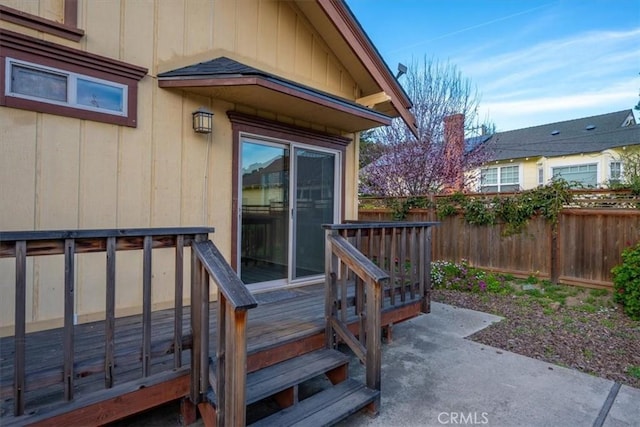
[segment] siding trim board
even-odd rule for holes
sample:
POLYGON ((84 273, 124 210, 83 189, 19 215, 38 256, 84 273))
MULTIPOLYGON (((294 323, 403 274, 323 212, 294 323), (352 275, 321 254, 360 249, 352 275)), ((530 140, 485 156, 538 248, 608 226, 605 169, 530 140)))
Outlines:
POLYGON ((39 31, 77 42, 81 40, 84 35, 84 30, 77 28, 77 0, 66 0, 64 9, 65 17, 65 25, 5 6, 0 5, 0 20, 13 23, 21 26, 39 31))
POLYGON ((130 64, 56 44, 6 30, 0 29, 0 88, 0 105, 15 108, 89 120, 133 127, 137 126, 137 96, 138 83, 147 73, 147 69, 130 64), (9 96, 5 95, 5 63, 7 57, 64 70, 126 85, 128 86, 128 113, 127 117, 91 111, 9 96))

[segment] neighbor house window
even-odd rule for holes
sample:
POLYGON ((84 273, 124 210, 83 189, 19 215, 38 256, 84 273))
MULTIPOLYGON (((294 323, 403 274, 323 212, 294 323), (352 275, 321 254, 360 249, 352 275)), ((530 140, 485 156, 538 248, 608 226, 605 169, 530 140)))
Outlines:
POLYGON ((540 186, 544 185, 544 169, 541 167, 539 167, 538 170, 538 185, 540 186))
POLYGON ((610 183, 615 184, 617 184, 621 182, 622 174, 622 166, 621 162, 617 161, 614 161, 609 163, 609 179, 610 183))
POLYGON ((80 74, 9 58, 7 57, 5 75, 7 80, 5 84, 5 95, 74 108, 122 116, 126 116, 128 111, 127 98, 127 86, 125 85, 80 74))
POLYGON ((597 187, 597 164, 593 164, 589 164, 569 166, 557 167, 552 168, 552 173, 554 178, 560 178, 570 183, 572 187, 597 187))
POLYGON ((481 169, 481 192, 509 192, 518 191, 520 188, 519 165, 513 166, 500 166, 481 169))

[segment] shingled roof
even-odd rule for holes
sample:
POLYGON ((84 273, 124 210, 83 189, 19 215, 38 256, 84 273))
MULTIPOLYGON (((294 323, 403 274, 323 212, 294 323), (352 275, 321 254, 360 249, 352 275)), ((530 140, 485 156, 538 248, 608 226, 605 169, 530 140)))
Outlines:
POLYGON ((636 123, 631 109, 611 113, 503 132, 494 133, 486 142, 490 146, 493 153, 492 160, 504 160, 533 157, 551 157, 575 154, 599 152, 611 148, 634 145, 640 145, 640 127, 636 123))

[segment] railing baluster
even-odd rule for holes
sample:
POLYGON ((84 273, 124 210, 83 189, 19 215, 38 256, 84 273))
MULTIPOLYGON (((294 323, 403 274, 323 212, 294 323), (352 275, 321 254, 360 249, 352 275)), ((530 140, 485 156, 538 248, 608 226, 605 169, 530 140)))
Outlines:
POLYGON ((431 289, 431 261, 432 239, 432 231, 431 227, 426 227, 425 232, 425 236, 423 240, 425 246, 423 260, 424 258, 424 290, 421 295, 423 299, 422 308, 422 312, 426 313, 430 313, 431 289))
POLYGON ((418 281, 418 271, 417 240, 417 230, 415 226, 410 229, 411 234, 410 237, 410 277, 410 296, 411 300, 415 300, 416 289, 416 285, 418 281))
POLYGON ((406 302, 406 275, 405 264, 406 260, 407 240, 407 229, 403 227, 401 230, 400 239, 400 252, 398 265, 399 270, 400 292, 400 298, 402 302, 406 302))
POLYGON ((174 308, 174 368, 178 368, 182 366, 182 334, 183 312, 183 299, 184 257, 184 235, 176 235, 175 262, 175 285, 174 308))
MULTIPOLYGON (((349 275, 349 271, 346 264, 340 261, 340 286, 339 307, 339 311, 341 315, 341 319, 346 322, 348 311, 348 293, 347 280, 349 275)), ((357 290, 357 277, 356 279, 355 286, 357 290)), ((355 297, 357 300, 357 291, 355 297)))
POLYGON ((422 299, 425 295, 426 273, 426 267, 427 259, 425 249, 425 240, 426 236, 425 231, 425 227, 418 227, 418 245, 419 273, 418 271, 419 279, 418 294, 422 299))
POLYGON ((64 314, 64 324, 63 341, 64 363, 63 373, 64 387, 64 396, 67 401, 73 399, 74 385, 74 307, 75 297, 74 299, 75 275, 74 261, 75 253, 75 239, 65 239, 65 265, 64 269, 65 273, 64 314))
POLYGON ((152 300, 152 236, 145 236, 143 246, 143 329, 142 352, 142 373, 143 377, 149 377, 151 370, 151 322, 152 300))
POLYGON ((396 228, 392 226, 391 231, 391 240, 390 261, 389 265, 390 279, 390 304, 395 305, 396 300, 395 296, 396 290, 396 267, 397 253, 397 249, 396 228))
POLYGON ((15 244, 15 273, 16 277, 15 296, 15 322, 14 341, 15 345, 14 364, 14 416, 23 415, 25 408, 24 394, 25 390, 25 351, 26 327, 25 323, 26 319, 26 241, 17 241, 15 244))
POLYGON ((115 332, 115 288, 116 266, 116 237, 108 237, 106 241, 106 294, 105 337, 105 362, 104 366, 105 372, 105 387, 109 388, 113 387, 114 379, 114 369, 115 365, 114 354, 115 344, 114 340, 115 332))

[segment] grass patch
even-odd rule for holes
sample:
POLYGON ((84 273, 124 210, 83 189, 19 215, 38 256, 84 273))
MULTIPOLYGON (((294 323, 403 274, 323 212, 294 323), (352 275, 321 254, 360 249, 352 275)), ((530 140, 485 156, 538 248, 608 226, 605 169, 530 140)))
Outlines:
POLYGON ((640 366, 638 366, 632 365, 627 368, 627 371, 630 376, 640 379, 640 366))

